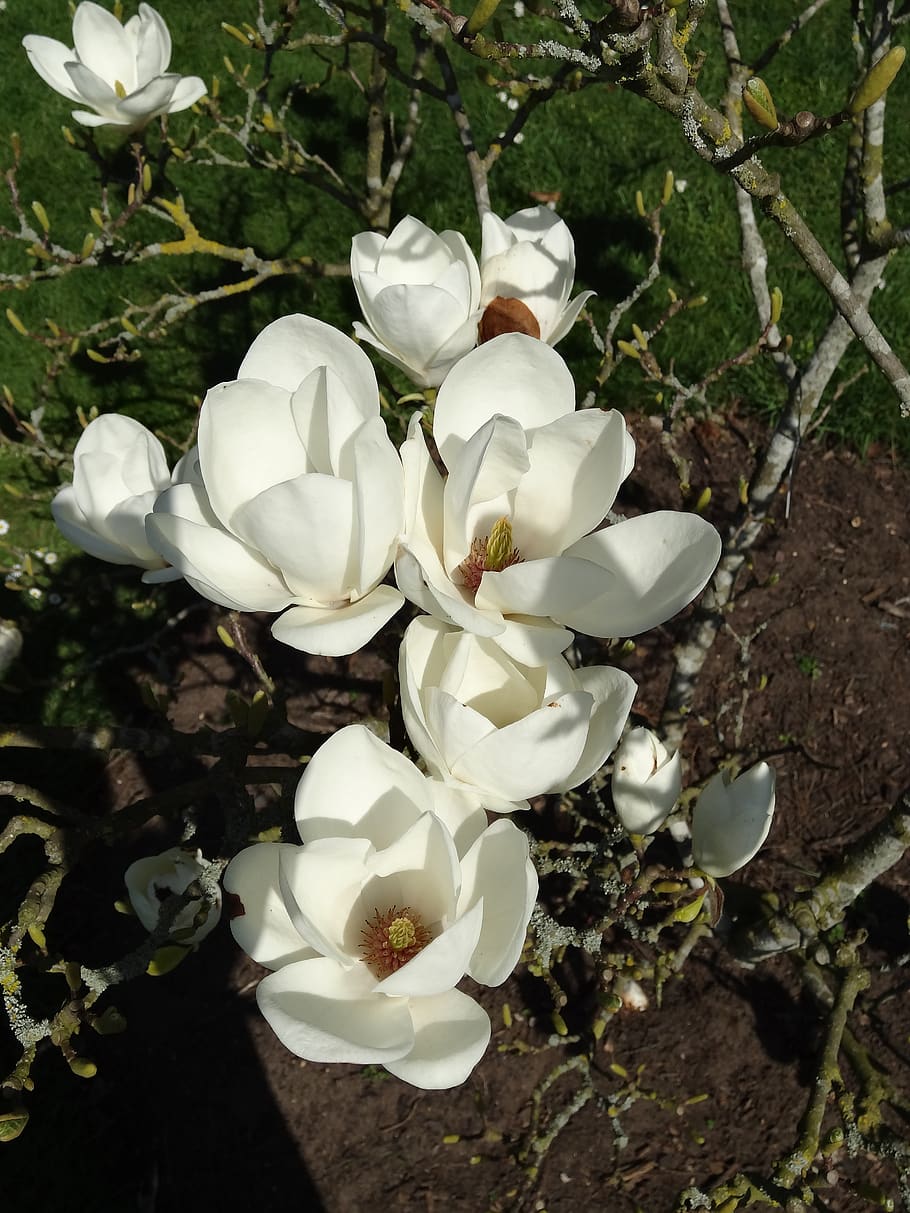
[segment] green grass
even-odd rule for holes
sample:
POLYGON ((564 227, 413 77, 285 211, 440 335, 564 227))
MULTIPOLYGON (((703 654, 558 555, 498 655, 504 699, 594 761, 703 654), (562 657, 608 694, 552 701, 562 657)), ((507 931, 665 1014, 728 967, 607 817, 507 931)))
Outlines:
MULTIPOLYGON (((533 192, 559 193, 559 210, 576 234, 579 285, 598 291, 590 307, 599 327, 644 273, 651 257, 649 236, 634 210, 637 189, 654 204, 668 168, 688 184, 663 213, 667 233, 661 281, 628 318, 646 326, 664 310, 668 286, 682 295, 708 295, 708 305, 677 317, 653 347, 661 363, 691 381, 751 342, 759 331, 741 263, 732 185, 697 158, 667 116, 619 88, 594 87, 556 97, 533 114, 521 146, 506 150, 490 179, 493 204, 502 215, 532 203, 533 192)), ((0 320, 0 375, 26 420, 37 409, 50 447, 68 451, 79 434, 78 412, 125 410, 177 444, 186 443, 206 387, 233 375, 249 341, 269 321, 292 310, 306 311, 348 330, 357 310, 348 281, 281 277, 258 291, 199 308, 158 343, 141 342, 139 361, 104 367, 81 351, 48 380, 48 350, 0 320)), ((70 14, 61 0, 38 0, 0 13, 4 68, 0 91, 0 167, 11 164, 10 134, 17 130, 23 146, 19 185, 24 206, 38 199, 50 215, 53 239, 77 250, 94 226, 88 210, 101 203, 97 168, 60 134, 72 108, 37 78, 18 42, 30 31, 70 40, 70 14)), ((365 225, 356 214, 298 178, 247 168, 188 166, 170 163, 171 197, 179 189, 202 233, 271 257, 311 256, 344 263, 352 235, 365 225)), ((155 259, 141 266, 79 271, 3 296, 32 333, 49 336, 48 320, 71 332, 178 287, 191 292, 238 279, 240 271, 209 257, 155 259)), ((362 182, 368 53, 354 46, 346 62, 341 54, 284 53, 276 58, 276 97, 296 77, 313 84, 331 71, 328 85, 299 95, 288 124, 311 152, 325 156, 348 180, 362 182)), ((436 228, 461 228, 479 251, 479 227, 455 128, 446 108, 425 100, 417 146, 395 196, 393 220, 412 212, 436 228)), ((829 5, 762 73, 781 112, 838 110, 850 94, 852 66, 847 5, 829 5)), ((0 541, 0 566, 10 569, 37 550, 69 551, 49 521, 48 502, 68 470, 59 460, 36 453, 0 421, 11 440, 0 446, 0 516, 11 525, 0 541)), ((261 59, 221 31, 220 20, 255 22, 255 0, 241 0, 230 10, 210 1, 157 0, 173 34, 173 69, 220 79, 224 112, 241 112, 245 99, 226 77, 223 55, 258 78, 261 59)), ((835 260, 840 261, 838 184, 847 136, 843 129, 794 152, 769 152, 766 158, 835 260)), ((872 442, 910 454, 910 432, 883 377, 872 367, 837 399, 824 425, 834 438, 864 451, 872 442)), ((771 258, 770 280, 785 292, 783 326, 801 359, 809 354, 831 315, 827 297, 771 223, 761 222, 771 258)), ((481 149, 512 117, 478 63, 452 49, 481 149)), ((35 585, 3 592, 0 614, 21 617, 30 636, 51 635, 49 599, 57 579, 69 577, 66 560, 49 567, 38 561, 35 585)), ((872 312, 903 357, 910 357, 910 256, 894 258, 885 290, 875 296, 872 312)), ((735 396, 770 420, 782 404, 783 392, 771 365, 761 360, 726 377, 710 397, 719 408, 735 396)), ((770 0, 760 5, 735 5, 743 54, 752 57, 801 10, 792 0, 770 0)), ((896 81, 889 101, 886 176, 891 182, 910 176, 910 71, 896 81)), ((609 382, 601 400, 625 410, 654 407, 654 390, 630 363, 609 382)), ((709 56, 699 85, 711 101, 721 94, 723 73, 716 19, 708 18, 698 40, 709 56)), ((597 366, 584 325, 579 325, 561 346, 584 392, 597 366)), ((105 584, 101 598, 110 606, 122 593, 144 603, 140 585, 82 559, 77 567, 105 584)), ((151 216, 140 216, 130 230, 138 242, 174 238, 177 229, 151 216)), ((0 271, 22 272, 34 264, 16 241, 0 241, 0 271)), ((174 115, 170 131, 180 140, 210 123, 202 112, 174 115)), ((58 612, 78 647, 79 595, 66 592, 58 612)), ((853 379, 867 359, 853 347, 835 378, 835 385, 853 379)), ((894 224, 910 223, 907 194, 898 192, 890 201, 894 224)), ((391 92, 398 130, 406 117, 407 91, 396 83, 391 92)), ((108 187, 114 212, 125 203, 125 182, 108 187)), ((0 194, 0 224, 15 226, 8 199, 0 194)), ((65 656, 44 640, 49 669, 65 656)), ((507 36, 516 26, 504 4, 502 18, 507 36)))

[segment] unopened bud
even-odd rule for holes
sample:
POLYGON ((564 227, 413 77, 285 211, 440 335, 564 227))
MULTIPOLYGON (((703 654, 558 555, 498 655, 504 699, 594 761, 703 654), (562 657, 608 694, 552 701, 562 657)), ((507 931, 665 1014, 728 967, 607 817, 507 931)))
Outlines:
POLYGON ((69 1059, 69 1066, 72 1072, 79 1077, 89 1079, 94 1077, 97 1073, 97 1067, 95 1063, 83 1057, 75 1056, 69 1059))
POLYGON ((17 1107, 0 1112, 0 1142, 9 1142, 14 1140, 24 1131, 30 1115, 23 1107, 17 1107))
POLYGON ((672 197, 674 185, 674 175, 672 170, 668 170, 665 176, 661 198, 661 203, 665 206, 668 204, 672 197))
POLYGON ((779 287, 774 287, 771 293, 770 304, 770 321, 771 325, 776 325, 779 321, 782 313, 783 301, 783 294, 779 287))
POLYGON ((34 213, 45 233, 49 232, 50 228, 50 222, 45 208, 42 203, 36 200, 32 202, 31 206, 34 213))
POLYGON ((861 113, 881 98, 893 81, 904 62, 906 55, 905 47, 898 46, 892 48, 878 60, 859 85, 850 103, 849 110, 854 115, 861 113))
POLYGON ((770 130, 775 130, 779 124, 776 109, 770 92, 762 79, 758 77, 751 77, 746 83, 743 90, 743 101, 754 120, 760 125, 770 130))

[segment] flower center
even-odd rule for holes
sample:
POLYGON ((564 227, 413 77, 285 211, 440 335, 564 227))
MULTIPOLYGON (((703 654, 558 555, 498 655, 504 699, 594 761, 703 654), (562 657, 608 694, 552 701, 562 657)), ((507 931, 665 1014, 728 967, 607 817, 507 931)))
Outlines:
POLYGON ((513 540, 511 523, 507 517, 502 517, 492 526, 489 536, 473 539, 469 554, 458 567, 457 572, 461 575, 462 583, 472 594, 476 594, 484 572, 489 571, 497 572, 522 561, 519 550, 513 546, 513 540))
POLYGON ((478 343, 482 344, 504 333, 515 332, 524 333, 540 339, 540 326, 534 314, 527 305, 517 298, 497 296, 487 306, 478 325, 478 343))
POLYGON ((119 99, 124 99, 127 95, 126 89, 123 83, 119 79, 114 82, 115 93, 119 99))
POLYGON ((430 931, 423 924, 419 914, 408 907, 394 907, 382 913, 377 908, 361 930, 362 941, 359 947, 363 960, 372 973, 381 980, 399 969, 425 948, 432 938, 430 931))

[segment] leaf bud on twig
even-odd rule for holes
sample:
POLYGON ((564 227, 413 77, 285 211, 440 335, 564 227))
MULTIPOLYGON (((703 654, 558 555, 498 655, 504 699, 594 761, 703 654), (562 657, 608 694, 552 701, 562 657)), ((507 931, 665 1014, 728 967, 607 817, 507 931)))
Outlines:
POLYGON ((747 80, 743 90, 743 101, 754 120, 760 125, 770 130, 776 130, 779 124, 777 113, 771 94, 763 80, 759 77, 752 77, 747 80))
POLYGON ((849 112, 854 115, 860 114, 881 98, 893 81, 903 64, 906 56, 905 47, 899 46, 892 48, 875 63, 859 85, 849 105, 849 112))

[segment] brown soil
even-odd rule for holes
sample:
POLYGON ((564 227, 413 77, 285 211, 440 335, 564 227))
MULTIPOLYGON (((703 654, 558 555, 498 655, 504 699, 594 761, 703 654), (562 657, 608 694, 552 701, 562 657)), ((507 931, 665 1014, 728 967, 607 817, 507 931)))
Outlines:
MULTIPOLYGON (((796 966, 785 955, 752 970, 733 964, 719 941, 701 942, 680 977, 665 987, 662 1008, 616 1016, 592 1054, 598 1099, 588 1102, 557 1137, 532 1183, 523 1160, 536 1085, 573 1052, 548 1046, 550 1005, 544 986, 523 973, 481 996, 494 1022, 494 1043, 471 1079, 455 1092, 421 1092, 377 1071, 307 1064, 286 1053, 257 1013, 254 990, 261 971, 240 953, 225 926, 168 978, 135 980, 112 999, 130 1022, 126 1034, 85 1042, 100 1071, 89 1083, 71 1076, 54 1050, 38 1061, 31 1126, 2 1153, 4 1205, 12 1210, 153 1211, 287 1209, 359 1213, 381 1206, 411 1210, 668 1211, 690 1183, 705 1187, 742 1169, 761 1174, 795 1144, 825 1020, 801 989, 796 966), (641 1097, 618 1116, 607 1115, 607 1097, 629 1082, 611 1066, 639 1076, 641 1097)), ((910 715, 910 565, 908 561, 910 474, 879 451, 868 460, 813 447, 804 450, 793 480, 788 522, 783 494, 704 674, 687 745, 694 776, 704 776, 730 753, 774 762, 778 775, 778 810, 770 840, 744 876, 730 882, 728 906, 741 882, 785 896, 805 885, 887 810, 910 780, 905 731, 910 715)), ((869 931, 874 984, 858 1003, 853 1028, 901 1090, 910 1091, 906 968, 909 870, 905 860, 862 898, 849 923, 869 931)), ((295 684, 294 721, 325 731, 378 708, 380 675, 395 648, 345 663, 317 661, 264 645, 266 668, 295 684)), ((244 685, 241 667, 216 643, 207 613, 192 614, 168 660, 181 681, 174 720, 183 730, 223 719, 226 686, 244 685)), ((756 428, 735 417, 698 423, 683 440, 695 490, 712 486, 709 514, 721 526, 732 513, 756 428)), ((80 915, 56 942, 104 952, 84 959, 101 964, 137 942, 128 919, 112 933, 109 904, 118 894, 123 857, 95 857, 91 871, 77 869, 68 894, 80 915)), ((115 809, 198 771, 123 757, 86 771, 81 800, 103 797, 115 809)), ((679 505, 679 488, 654 427, 638 423, 639 458, 626 503, 648 509, 679 505)), ((876 1162, 841 1152, 831 1156, 823 1208, 841 1213, 874 1208, 850 1181, 880 1183, 896 1198, 894 1177, 876 1162)), ((643 722, 657 723, 668 674, 666 659, 672 627, 643 638, 625 664, 642 686, 635 710, 643 722)), ((571 1069, 551 1089, 540 1128, 580 1087, 571 1069)))

